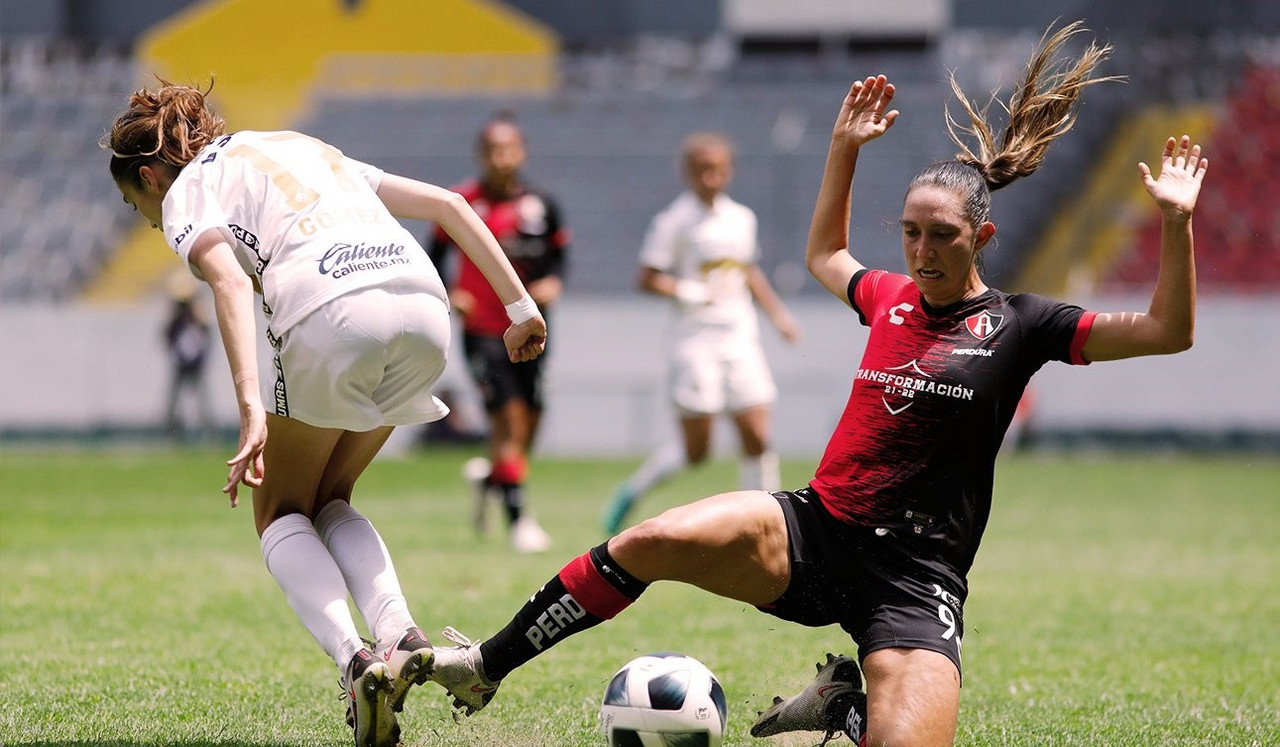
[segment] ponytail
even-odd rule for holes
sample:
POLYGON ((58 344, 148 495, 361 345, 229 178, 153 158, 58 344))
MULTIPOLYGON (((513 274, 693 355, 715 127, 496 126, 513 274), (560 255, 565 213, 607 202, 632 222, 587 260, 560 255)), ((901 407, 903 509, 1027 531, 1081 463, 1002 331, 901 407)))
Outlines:
POLYGON ((131 95, 128 109, 117 117, 110 131, 99 142, 100 146, 113 152, 110 167, 113 178, 118 182, 138 183, 138 169, 143 165, 161 163, 180 169, 192 160, 201 149, 214 139, 225 133, 225 121, 208 107, 207 96, 213 85, 202 91, 194 87, 172 84, 163 79, 157 78, 162 86, 156 91, 141 89, 131 95))
POLYGON ((1043 162, 1050 144, 1074 126, 1077 101, 1086 87, 1097 83, 1123 79, 1115 76, 1093 77, 1094 70, 1111 55, 1112 47, 1092 41, 1078 58, 1066 61, 1057 60, 1058 54, 1070 39, 1086 31, 1078 20, 1050 34, 1048 30, 1042 36, 1024 72, 1023 78, 1007 102, 998 102, 1008 113, 1008 122, 998 140, 988 120, 988 109, 998 100, 993 96, 987 105, 980 107, 968 99, 952 74, 949 83, 969 119, 968 126, 957 122, 948 108, 946 114, 948 132, 960 151, 953 159, 932 164, 913 179, 907 191, 924 184, 957 190, 964 196, 967 217, 975 227, 988 220, 990 212, 990 193, 1036 171, 1043 162), (974 146, 966 145, 966 138, 976 142, 974 146))

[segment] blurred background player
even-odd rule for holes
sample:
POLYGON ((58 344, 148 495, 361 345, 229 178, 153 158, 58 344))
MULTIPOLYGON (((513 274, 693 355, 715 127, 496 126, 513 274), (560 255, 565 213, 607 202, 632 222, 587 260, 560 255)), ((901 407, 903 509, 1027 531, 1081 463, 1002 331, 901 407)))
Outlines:
POLYGON ((755 303, 759 304, 788 343, 799 341, 800 328, 780 300, 758 264, 757 218, 754 211, 724 193, 733 176, 734 152, 728 138, 711 132, 688 135, 682 146, 682 171, 688 188, 651 220, 640 254, 639 286, 643 291, 672 299, 677 314, 670 334, 669 395, 678 414, 682 443, 671 442, 658 447, 615 493, 603 519, 607 534, 616 534, 642 495, 688 467, 702 464, 708 457, 715 416, 722 413, 730 415, 741 439, 740 487, 773 491, 780 489, 779 460, 771 448, 769 415, 778 394, 760 342, 755 303))
POLYGON ((188 433, 181 406, 184 393, 194 405, 198 421, 200 438, 207 442, 214 435, 214 421, 205 376, 205 368, 212 342, 210 324, 198 293, 198 283, 187 272, 171 277, 168 287, 170 303, 168 316, 162 334, 170 365, 170 376, 165 409, 165 436, 173 441, 186 441, 188 433))
MULTIPOLYGON (((513 364, 507 356, 502 337, 508 323, 502 302, 465 254, 456 253, 458 260, 450 291, 451 307, 460 315, 467 366, 483 399, 489 422, 487 459, 476 458, 467 462, 463 476, 476 487, 474 522, 478 533, 486 532, 489 499, 495 495, 504 507, 513 548, 519 552, 545 552, 552 541, 527 508, 524 485, 528 474, 528 458, 543 413, 543 358, 513 364)), ((492 232, 543 315, 560 297, 569 230, 562 225, 560 209, 552 197, 526 183, 521 171, 528 159, 524 134, 512 115, 501 112, 481 128, 476 145, 482 175, 452 188, 465 197, 492 232)), ((437 227, 430 240, 428 253, 437 267, 444 268, 457 243, 437 227)))

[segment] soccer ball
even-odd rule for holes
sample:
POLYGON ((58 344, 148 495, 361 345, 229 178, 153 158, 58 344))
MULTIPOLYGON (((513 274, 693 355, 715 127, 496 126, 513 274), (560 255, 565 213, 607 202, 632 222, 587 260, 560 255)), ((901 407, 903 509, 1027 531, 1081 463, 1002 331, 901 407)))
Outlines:
POLYGON ((726 700, 721 684, 708 668, 692 657, 675 653, 655 653, 636 658, 619 669, 607 686, 600 711, 601 728, 609 747, 720 747, 727 718, 726 700))

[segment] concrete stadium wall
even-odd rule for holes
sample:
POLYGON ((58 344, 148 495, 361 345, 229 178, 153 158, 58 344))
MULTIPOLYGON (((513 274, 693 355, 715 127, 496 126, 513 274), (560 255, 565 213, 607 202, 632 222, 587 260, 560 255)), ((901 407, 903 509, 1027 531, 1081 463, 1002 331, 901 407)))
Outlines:
MULTIPOLYGON (((1280 299, 1201 299, 1196 346, 1182 355, 1098 364, 1082 369, 1051 363, 1033 380, 1036 402, 1029 431, 1059 442, 1090 443, 1090 434, 1180 434, 1180 444, 1220 444, 1232 434, 1253 434, 1269 444, 1280 443, 1280 392, 1273 373, 1280 368, 1280 299)), ((0 306, 0 434, 9 445, 33 436, 124 434, 159 428, 168 376, 161 337, 164 309, 160 303, 124 308, 0 306)), ((640 298, 570 298, 555 312, 548 375, 548 407, 539 448, 543 454, 638 456, 676 431, 663 392, 665 377, 663 341, 667 309, 659 300, 640 298)), ((867 335, 853 314, 828 297, 789 300, 806 333, 802 344, 791 348, 768 328, 764 336, 781 393, 774 417, 777 449, 787 456, 817 458, 842 408, 867 335)), ((233 433, 237 416, 225 359, 219 351, 209 363, 209 383, 218 421, 233 433)), ((473 395, 457 353, 441 387, 455 389, 466 404, 473 395)), ((1084 305, 1099 309, 1142 309, 1147 299, 1097 299, 1084 305)), ((715 436, 720 453, 737 447, 724 427, 715 436)), ((397 444, 412 442, 414 430, 403 428, 397 444)))

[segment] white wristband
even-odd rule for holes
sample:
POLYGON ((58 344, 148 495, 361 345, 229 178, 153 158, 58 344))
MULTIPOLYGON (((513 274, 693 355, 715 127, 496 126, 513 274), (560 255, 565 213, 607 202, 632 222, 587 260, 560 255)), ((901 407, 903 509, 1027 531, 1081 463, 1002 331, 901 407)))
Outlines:
POLYGON ((524 294, 521 298, 514 302, 505 305, 506 312, 512 324, 517 325, 538 317, 540 314, 536 304, 528 294, 524 294))

